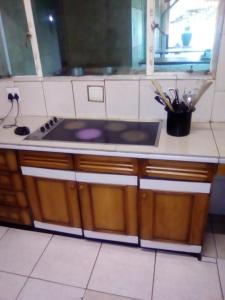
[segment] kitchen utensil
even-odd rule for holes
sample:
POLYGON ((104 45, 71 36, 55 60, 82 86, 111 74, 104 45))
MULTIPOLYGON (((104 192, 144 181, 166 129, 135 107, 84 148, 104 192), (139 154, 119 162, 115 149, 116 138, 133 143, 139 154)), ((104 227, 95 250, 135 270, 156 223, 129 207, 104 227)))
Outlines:
POLYGON ((155 100, 162 105, 165 106, 165 104, 163 100, 162 100, 160 96, 159 97, 158 95, 154 97, 155 100))
POLYGON ((160 96, 164 102, 167 107, 168 107, 170 111, 174 111, 173 107, 170 102, 164 94, 161 86, 156 80, 151 80, 152 83, 155 88, 158 92, 160 96))

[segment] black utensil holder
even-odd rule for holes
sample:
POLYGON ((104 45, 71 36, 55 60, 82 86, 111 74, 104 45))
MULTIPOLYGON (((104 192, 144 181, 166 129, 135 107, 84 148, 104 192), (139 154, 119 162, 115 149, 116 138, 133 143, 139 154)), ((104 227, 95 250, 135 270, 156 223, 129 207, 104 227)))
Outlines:
POLYGON ((195 109, 185 112, 173 112, 166 109, 167 111, 167 133, 172 136, 183 137, 181 136, 186 136, 190 133, 191 123, 192 113, 194 110, 195 109))

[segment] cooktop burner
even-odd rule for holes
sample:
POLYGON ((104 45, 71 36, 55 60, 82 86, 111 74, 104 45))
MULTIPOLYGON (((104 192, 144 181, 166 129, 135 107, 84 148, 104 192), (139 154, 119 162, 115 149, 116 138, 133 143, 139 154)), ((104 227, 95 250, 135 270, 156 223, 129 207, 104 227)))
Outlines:
POLYGON ((160 122, 140 122, 99 120, 77 119, 57 119, 55 116, 33 133, 29 135, 26 139, 31 140, 40 140, 57 141, 76 142, 97 143, 116 144, 143 145, 156 145, 160 131, 160 122))

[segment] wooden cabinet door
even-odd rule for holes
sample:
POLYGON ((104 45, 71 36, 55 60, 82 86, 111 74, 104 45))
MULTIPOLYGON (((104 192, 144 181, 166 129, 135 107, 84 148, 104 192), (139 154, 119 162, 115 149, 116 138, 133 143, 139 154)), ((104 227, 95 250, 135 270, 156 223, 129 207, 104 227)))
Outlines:
POLYGON ((208 194, 194 193, 164 191, 142 190, 141 189, 139 202, 140 206, 140 235, 142 240, 149 240, 176 243, 181 243, 195 245, 201 245, 202 243, 203 233, 206 221, 208 210, 208 202, 209 198, 208 194))
POLYGON ((98 232, 127 235, 137 236, 138 232, 137 227, 137 186, 125 186, 106 184, 83 183, 79 183, 79 189, 83 226, 84 230, 96 231, 98 232))
POLYGON ((74 182, 70 181, 59 180, 25 176, 26 186, 27 186, 28 198, 32 209, 34 220, 58 225, 75 227, 80 228, 81 226, 79 206, 77 194, 76 184, 74 182))

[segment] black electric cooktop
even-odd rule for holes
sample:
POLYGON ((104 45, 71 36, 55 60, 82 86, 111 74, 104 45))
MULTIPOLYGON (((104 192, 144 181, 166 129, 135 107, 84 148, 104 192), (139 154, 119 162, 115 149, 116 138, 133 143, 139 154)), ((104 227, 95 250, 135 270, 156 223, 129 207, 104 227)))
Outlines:
POLYGON ((116 144, 135 145, 155 145, 157 144, 160 131, 160 122, 137 122, 119 121, 99 120, 77 119, 57 119, 55 116, 33 133, 29 135, 26 139, 31 140, 61 141, 71 142, 116 144))

